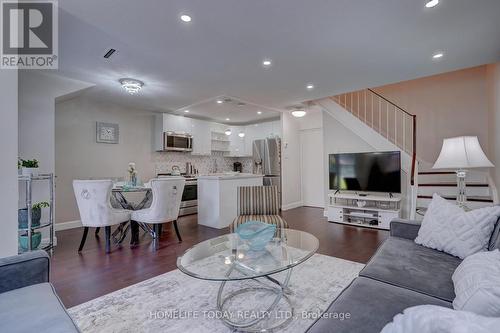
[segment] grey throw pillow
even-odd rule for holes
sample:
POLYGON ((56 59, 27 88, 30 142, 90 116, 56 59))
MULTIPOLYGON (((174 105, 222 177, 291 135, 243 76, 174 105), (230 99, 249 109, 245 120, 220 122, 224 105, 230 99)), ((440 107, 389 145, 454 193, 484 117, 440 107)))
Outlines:
POLYGON ((477 209, 466 212, 455 204, 444 199, 438 195, 434 194, 416 238, 415 243, 434 249, 445 252, 463 259, 471 254, 488 250, 488 243, 492 234, 495 224, 500 214, 500 206, 494 206, 477 209))

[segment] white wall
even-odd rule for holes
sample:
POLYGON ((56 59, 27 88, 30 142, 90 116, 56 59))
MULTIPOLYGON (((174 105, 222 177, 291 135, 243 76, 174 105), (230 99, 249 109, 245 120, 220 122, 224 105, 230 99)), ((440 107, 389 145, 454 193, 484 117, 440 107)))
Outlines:
POLYGON ((17 164, 18 142, 17 143, 18 119, 18 74, 17 70, 0 70, 0 99, 2 103, 2 108, 0 126, 0 150, 2 157, 2 161, 0 164, 0 182, 2 189, 0 193, 0 210, 1 214, 0 223, 0 257, 4 257, 17 254, 17 219, 18 197, 17 164))
POLYGON ((285 210, 302 206, 301 198, 300 165, 300 149, 299 134, 300 126, 298 120, 288 113, 284 113, 281 115, 282 123, 282 209, 285 210))
POLYGON ((58 200, 56 208, 57 222, 64 222, 80 220, 71 182, 76 179, 127 177, 127 166, 129 162, 135 162, 141 179, 146 181, 154 177, 156 173, 153 152, 154 113, 135 109, 129 109, 110 103, 95 101, 83 96, 56 103, 55 130, 55 170, 57 175, 56 188, 56 196, 58 200), (110 144, 96 143, 96 121, 119 124, 119 144, 110 144))
POLYGON ((489 143, 489 156, 495 167, 490 170, 490 173, 496 185, 497 191, 500 187, 500 63, 488 65, 487 69, 488 91, 489 115, 488 121, 489 127, 489 135, 488 139, 489 143))
MULTIPOLYGON (((55 173, 55 100, 69 95, 73 96, 80 92, 93 86, 93 84, 76 80, 70 79, 40 71, 32 70, 20 71, 19 78, 19 113, 18 136, 19 142, 18 153, 21 158, 26 159, 37 159, 40 163, 40 173, 55 173)), ((48 187, 44 184, 41 183, 33 185, 33 201, 47 201, 49 197, 48 187)), ((42 230, 44 238, 48 236, 48 230, 42 230)), ((46 219, 47 210, 43 211, 43 218, 46 219)))

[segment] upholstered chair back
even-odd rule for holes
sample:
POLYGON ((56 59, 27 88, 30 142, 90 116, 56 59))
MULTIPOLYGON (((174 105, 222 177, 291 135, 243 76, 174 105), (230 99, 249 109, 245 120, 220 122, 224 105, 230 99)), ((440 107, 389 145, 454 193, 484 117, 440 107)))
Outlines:
POLYGON ((144 222, 151 223, 162 223, 177 220, 179 213, 182 196, 185 184, 185 179, 182 177, 163 177, 150 180, 153 197, 150 208, 144 210, 144 222))
POLYGON ((73 187, 76 200, 80 214, 80 218, 83 226, 90 227, 102 227, 115 224, 113 214, 114 209, 111 206, 110 201, 110 197, 113 184, 111 180, 73 180, 73 187))
POLYGON ((279 215, 279 194, 277 186, 244 186, 238 188, 238 215, 279 215))

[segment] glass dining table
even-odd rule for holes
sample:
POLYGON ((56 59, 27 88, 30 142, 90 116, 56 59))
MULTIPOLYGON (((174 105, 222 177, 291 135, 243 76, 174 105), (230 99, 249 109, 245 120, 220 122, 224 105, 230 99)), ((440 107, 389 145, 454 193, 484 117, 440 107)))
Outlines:
MULTIPOLYGON (((138 210, 143 209, 151 204, 152 194, 151 188, 147 184, 143 185, 133 186, 123 185, 117 182, 113 187, 111 200, 112 206, 129 210, 138 210), (141 199, 138 203, 129 199, 127 194, 135 194, 134 197, 141 199)), ((122 223, 112 234, 113 241, 117 244, 122 244, 127 235, 130 228, 131 234, 131 238, 130 245, 139 245, 139 231, 142 229, 153 236, 153 231, 150 226, 144 223, 140 223, 135 221, 131 221, 122 223)))

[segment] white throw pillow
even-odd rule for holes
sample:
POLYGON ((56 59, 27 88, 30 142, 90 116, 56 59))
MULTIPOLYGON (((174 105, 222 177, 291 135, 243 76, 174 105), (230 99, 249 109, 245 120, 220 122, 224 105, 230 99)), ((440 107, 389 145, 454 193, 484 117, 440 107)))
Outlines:
POLYGON ((415 243, 434 249, 445 252, 463 259, 468 256, 478 252, 487 250, 489 240, 493 231, 496 222, 500 214, 500 206, 492 206, 473 210, 467 212, 462 209, 453 203, 449 202, 438 195, 434 193, 433 198, 423 219, 421 227, 415 240, 415 243))
POLYGON ((480 315, 494 317, 500 317, 500 251, 497 249, 493 251, 477 253, 466 258, 463 261, 457 268, 452 276, 456 297, 453 302, 453 307, 457 310, 463 310, 473 312, 480 315))
POLYGON ((484 317, 470 312, 460 311, 434 305, 422 305, 405 309, 402 314, 397 314, 391 323, 389 323, 382 329, 381 333, 489 333, 500 332, 500 318, 484 317))

